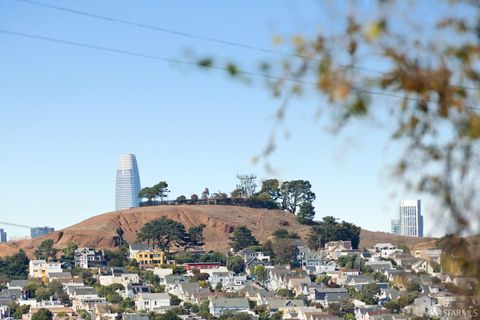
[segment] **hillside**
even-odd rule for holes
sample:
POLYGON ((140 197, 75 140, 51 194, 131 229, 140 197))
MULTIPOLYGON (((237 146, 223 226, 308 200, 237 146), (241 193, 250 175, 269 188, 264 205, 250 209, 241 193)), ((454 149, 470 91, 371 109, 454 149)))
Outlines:
POLYGON ((184 225, 186 229, 203 223, 207 226, 204 231, 206 242, 206 248, 209 250, 228 251, 229 236, 235 226, 246 225, 260 242, 266 241, 273 231, 283 228, 296 232, 304 238, 308 233, 308 227, 299 224, 292 214, 278 210, 272 210, 256 209, 237 206, 201 205, 180 205, 176 206, 166 206, 144 207, 102 214, 88 219, 75 225, 39 238, 10 242, 6 244, 0 244, 0 256, 12 255, 22 248, 29 254, 45 239, 52 239, 58 249, 66 246, 71 240, 79 246, 88 246, 100 248, 113 248, 117 227, 122 228, 125 232, 124 239, 132 244, 135 240, 137 232, 147 222, 163 216, 178 221, 184 225))
MULTIPOLYGON (((206 240, 206 246, 207 250, 227 251, 230 234, 236 226, 246 225, 260 242, 264 242, 271 236, 272 232, 280 228, 284 228, 298 233, 304 240, 308 234, 309 228, 298 223, 295 217, 287 212, 276 210, 255 209, 237 206, 177 205, 179 206, 162 206, 137 208, 98 215, 72 226, 36 239, 16 241, 5 244, 0 244, 0 256, 15 254, 21 248, 31 255, 34 249, 45 239, 52 239, 58 249, 65 246, 71 241, 82 247, 113 248, 115 243, 116 230, 119 226, 125 231, 124 239, 132 244, 135 240, 137 231, 147 222, 163 216, 181 222, 187 229, 202 223, 206 225, 204 232, 206 240)), ((386 233, 361 230, 360 248, 369 247, 379 242, 390 242, 396 244, 403 243, 411 247, 422 245, 429 246, 434 240, 430 238, 419 238, 396 236, 386 233)))

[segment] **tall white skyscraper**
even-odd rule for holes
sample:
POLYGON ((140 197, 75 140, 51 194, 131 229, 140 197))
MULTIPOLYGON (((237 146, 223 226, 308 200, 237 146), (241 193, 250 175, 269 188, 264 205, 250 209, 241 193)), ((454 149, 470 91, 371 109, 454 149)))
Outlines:
POLYGON ((140 206, 139 205, 140 201, 138 194, 141 188, 138 168, 136 158, 134 154, 126 154, 120 156, 119 166, 116 177, 116 187, 115 210, 122 210, 140 206))
POLYGON ((403 200, 400 205, 399 215, 399 219, 392 220, 392 233, 401 235, 410 236, 423 237, 423 217, 421 213, 421 200, 403 200))

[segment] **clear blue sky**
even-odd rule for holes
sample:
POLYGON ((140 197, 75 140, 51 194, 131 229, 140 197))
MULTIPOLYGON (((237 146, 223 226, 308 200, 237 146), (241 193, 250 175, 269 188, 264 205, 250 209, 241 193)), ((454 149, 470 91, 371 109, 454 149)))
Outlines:
MULTIPOLYGON (((172 199, 181 194, 200 193, 206 186, 213 192, 234 190, 236 173, 256 173, 260 179, 271 177, 261 164, 254 165, 251 160, 266 146, 280 101, 273 98, 261 83, 248 86, 232 80, 220 72, 200 70, 156 61, 0 34, 0 145, 1 149, 0 166, 0 220, 31 225, 48 225, 59 229, 114 208, 115 169, 121 153, 136 153, 143 187, 165 179, 170 185, 172 199)), ((354 125, 339 137, 326 133, 323 124, 313 118, 319 101, 310 95, 292 104, 285 125, 291 136, 287 141, 279 133, 280 147, 268 161, 277 170, 279 179, 309 179, 317 196, 316 205, 317 219, 330 214, 368 229, 389 231, 391 219, 397 214, 399 201, 408 196, 402 192, 401 184, 387 176, 387 165, 398 155, 395 147, 387 147, 386 132, 354 125)), ((177 30, 273 49, 272 38, 276 35, 313 34, 315 22, 327 17, 316 1, 224 1, 61 1, 41 0, 49 3, 177 30)), ((267 54, 105 22, 26 4, 12 0, 1 0, 0 5, 0 28, 179 59, 188 60, 188 52, 240 62, 245 69, 254 70, 255 63, 263 59, 279 59, 267 54)), ((424 202, 426 233, 430 233, 432 213, 428 201, 424 202)), ((10 234, 24 235, 28 230, 5 227, 10 234)))

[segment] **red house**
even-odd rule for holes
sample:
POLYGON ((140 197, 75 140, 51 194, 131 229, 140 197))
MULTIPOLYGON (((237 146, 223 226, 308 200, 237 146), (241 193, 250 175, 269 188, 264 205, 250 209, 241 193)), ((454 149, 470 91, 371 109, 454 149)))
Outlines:
POLYGON ((203 262, 201 263, 186 263, 185 262, 184 267, 187 271, 195 269, 201 270, 199 269, 218 269, 221 265, 221 263, 219 262, 203 262))

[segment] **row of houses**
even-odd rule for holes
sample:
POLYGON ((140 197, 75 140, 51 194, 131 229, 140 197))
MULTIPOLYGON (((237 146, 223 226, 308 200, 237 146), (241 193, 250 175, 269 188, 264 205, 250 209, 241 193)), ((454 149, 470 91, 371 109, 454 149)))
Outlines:
MULTIPOLYGON (((262 306, 272 314, 281 310, 283 319, 313 320, 341 318, 327 313, 330 306, 348 301, 354 305, 354 316, 358 319, 406 319, 411 316, 434 315, 467 301, 464 297, 456 295, 448 290, 449 285, 474 289, 476 284, 473 278, 444 274, 435 267, 441 253, 436 249, 429 249, 408 254, 388 243, 380 243, 365 251, 354 250, 349 241, 328 242, 322 250, 312 250, 298 243, 296 260, 291 263, 299 267, 273 265, 270 257, 248 248, 232 254, 241 256, 246 266, 246 273, 236 274, 218 262, 184 263, 185 274, 175 274, 173 265, 165 266, 165 258, 162 252, 146 245, 131 245, 127 257, 140 263, 140 272, 133 272, 125 268, 106 268, 103 251, 90 248, 79 248, 75 254, 75 264, 84 269, 91 269, 98 284, 105 286, 120 284, 117 293, 123 298, 133 298, 135 315, 121 315, 126 318, 136 316, 141 317, 149 312, 164 312, 172 308, 171 297, 176 296, 185 303, 200 304, 208 302, 208 310, 212 316, 217 317, 229 311, 244 312, 255 318, 251 306, 262 306), (391 314, 383 305, 389 301, 395 301, 408 294, 406 289, 409 283, 419 283, 419 292, 412 304, 401 310, 403 314, 391 314), (373 283, 378 289, 376 296, 378 304, 370 305, 352 298, 352 292, 360 292, 373 283), (372 272, 367 274, 352 268, 340 267, 338 259, 356 255, 372 272), (153 293, 151 285, 144 282, 143 273, 150 269, 165 289, 165 293, 153 293), (265 266, 265 276, 261 281, 249 271, 259 265, 265 266), (384 282, 376 280, 373 274, 382 274, 384 282), (202 274, 203 281, 196 280, 197 274, 202 274), (281 296, 281 289, 286 289, 281 296)), ((111 313, 110 304, 92 287, 85 284, 82 279, 62 269, 62 264, 43 260, 31 260, 29 268, 29 276, 47 283, 55 280, 61 283, 71 302, 71 306, 62 305, 59 301, 36 301, 28 298, 27 281, 11 281, 0 294, 0 319, 8 315, 7 302, 15 301, 20 304, 29 304, 32 308, 23 318, 28 319, 39 308, 46 307, 56 314, 68 314, 70 319, 77 319, 79 310, 86 310, 95 319, 113 319, 119 316, 111 313)), ((199 317, 193 314, 188 317, 199 317)))

